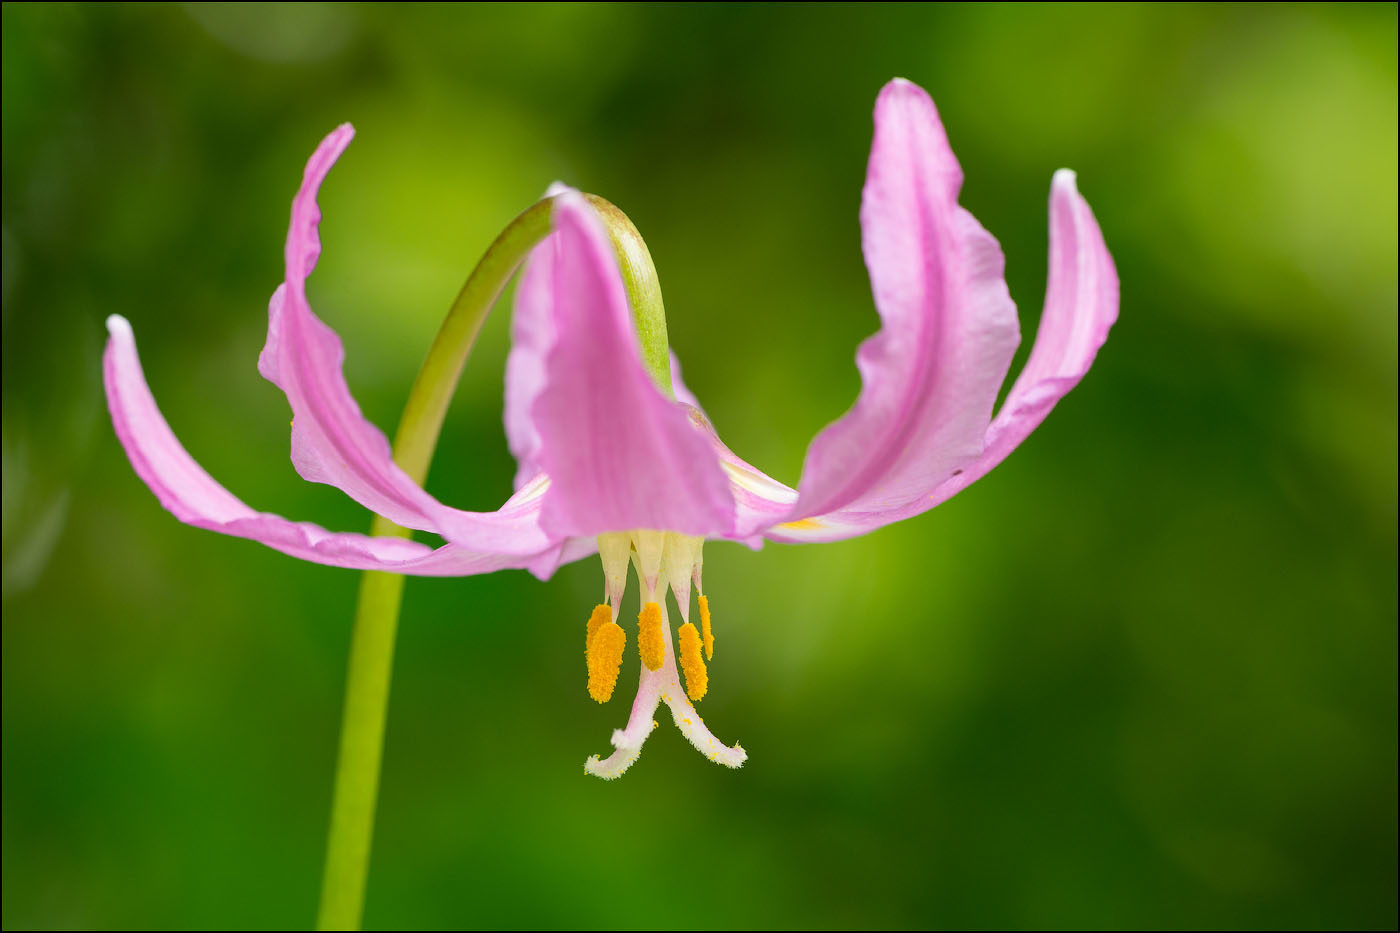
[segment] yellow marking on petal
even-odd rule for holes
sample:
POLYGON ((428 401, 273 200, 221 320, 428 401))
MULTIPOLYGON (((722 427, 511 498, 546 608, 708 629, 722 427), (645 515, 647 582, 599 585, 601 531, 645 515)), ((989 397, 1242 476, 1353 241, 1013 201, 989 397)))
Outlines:
POLYGON ((606 604, 599 604, 593 610, 587 623, 586 634, 586 650, 593 637, 601 626, 612 621, 611 608, 606 604))
MULTIPOLYGON (((599 625, 589 642, 586 654, 588 669, 588 690, 591 697, 601 704, 610 700, 617 682, 625 646, 626 636, 622 628, 609 619, 599 625)), ((599 616, 595 610, 594 617, 599 616)))
POLYGON ((797 530, 816 530, 823 527, 819 520, 811 518, 803 519, 779 524, 776 527, 784 529, 797 530))
POLYGON ((704 661, 701 656, 701 638, 694 625, 687 622, 679 630, 681 666, 685 676, 687 694, 690 700, 698 701, 706 694, 708 682, 707 672, 704 661))
POLYGON ((707 597, 701 593, 698 598, 698 602, 700 614, 705 655, 707 660, 712 660, 714 645, 714 640, 711 627, 711 618, 710 609, 707 597))
POLYGON ((643 607, 638 618, 639 633, 638 638, 639 652, 642 661, 650 671, 660 670, 664 663, 665 653, 661 609, 657 602, 648 602, 643 607))

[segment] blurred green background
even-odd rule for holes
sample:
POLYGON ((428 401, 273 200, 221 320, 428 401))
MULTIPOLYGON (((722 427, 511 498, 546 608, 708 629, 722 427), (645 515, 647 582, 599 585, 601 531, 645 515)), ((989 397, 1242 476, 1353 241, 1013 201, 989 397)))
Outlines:
MULTIPOLYGON (((492 236, 557 178, 603 195, 628 211, 652 247, 687 380, 736 452, 794 484, 810 437, 855 399, 854 346, 876 327, 856 217, 877 89, 902 74, 934 95, 967 176, 963 201, 1002 242, 1028 348, 1044 291, 1047 189, 1054 168, 1075 167, 1122 274, 1122 317, 1090 375, 1005 465, 935 512, 855 541, 810 547, 710 545, 705 560, 718 640, 706 721, 752 755, 738 773, 709 766, 665 720, 630 773, 609 785, 580 772, 626 717, 636 657, 623 668, 627 695, 602 709, 586 697, 580 635, 601 583, 596 558, 567 567, 545 585, 522 573, 408 583, 365 923, 372 927, 1392 928, 1397 924, 1396 6, 3 6, 3 925, 8 928, 299 927, 314 920, 356 575, 179 525, 137 479, 112 434, 98 378, 105 314, 131 318, 156 398, 193 456, 252 506, 346 530, 367 529, 367 514, 332 488, 301 483, 287 459, 287 402, 255 372, 292 195, 315 143, 342 120, 360 133, 323 190, 325 256, 309 286, 316 309, 346 340, 348 378, 368 416, 389 432, 440 317, 492 236)), ((508 313, 490 320, 450 415, 428 488, 452 505, 495 508, 514 474, 499 423, 508 313)))

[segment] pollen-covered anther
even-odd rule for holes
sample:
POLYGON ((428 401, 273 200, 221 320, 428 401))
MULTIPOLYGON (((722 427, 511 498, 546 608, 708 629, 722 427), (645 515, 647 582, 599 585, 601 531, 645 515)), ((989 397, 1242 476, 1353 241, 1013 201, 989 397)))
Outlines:
POLYGON ((679 648, 681 667, 685 677, 687 695, 691 701, 699 701, 707 692, 708 678, 706 666, 701 656, 701 642, 700 635, 692 623, 687 622, 679 628, 679 648))
POLYGON ((711 618, 710 609, 707 597, 701 593, 698 598, 705 657, 708 661, 713 659, 714 640, 711 627, 711 618))
POLYGON ((586 650, 596 632, 604 625, 612 621, 612 614, 610 606, 605 603, 595 606, 587 623, 585 644, 586 650))
POLYGON ((600 704, 608 702, 613 694, 619 675, 626 639, 625 631, 613 621, 606 605, 597 607, 589 621, 590 634, 586 652, 588 672, 588 691, 591 697, 600 704))
POLYGON ((638 638, 639 653, 643 664, 653 672, 661 669, 665 662, 665 639, 661 609, 657 602, 648 602, 643 607, 638 618, 639 633, 638 638))

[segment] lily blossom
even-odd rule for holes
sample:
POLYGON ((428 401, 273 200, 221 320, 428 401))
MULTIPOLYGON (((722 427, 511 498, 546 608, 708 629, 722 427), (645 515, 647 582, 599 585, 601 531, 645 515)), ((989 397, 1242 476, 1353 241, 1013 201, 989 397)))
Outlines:
POLYGON ((881 327, 856 352, 862 387, 854 407, 813 439, 796 490, 769 477, 725 448, 694 398, 676 378, 668 387, 649 372, 605 220, 587 197, 561 185, 552 189, 551 234, 532 251, 518 287, 505 392, 505 433, 519 464, 515 493, 494 513, 467 512, 441 504, 394 463, 387 438, 363 417, 343 378, 341 340, 310 309, 304 287, 319 254, 317 191, 354 132, 348 124, 330 134, 312 156, 292 206, 283 283, 272 296, 259 371, 286 392, 293 414, 291 459, 303 479, 336 486, 362 505, 404 527, 435 533, 447 542, 436 549, 410 540, 337 532, 253 510, 216 482, 184 450, 159 411, 142 373, 130 324, 113 315, 104 360, 105 387, 116 432, 136 471, 167 509, 184 523, 258 541, 301 559, 343 567, 445 577, 524 567, 546 579, 560 564, 599 552, 605 593, 585 629, 590 694, 601 703, 612 696, 627 639, 617 619, 632 564, 642 593, 637 627, 641 680, 627 725, 612 735, 613 754, 585 762, 587 772, 613 779, 637 759, 662 701, 687 739, 714 761, 737 768, 747 753, 716 740, 693 707, 704 694, 714 640, 701 571, 704 540, 825 542, 857 536, 933 508, 987 473, 1019 445, 1087 371, 1118 313, 1118 278, 1096 222, 1068 169, 1055 173, 1050 192, 1050 261, 1044 310, 1030 358, 998 411, 992 411, 1019 341, 1018 319, 1003 278, 1003 256, 996 241, 957 201, 963 177, 932 101, 921 88, 898 78, 882 90, 875 106, 875 133, 860 213, 863 247, 881 327), (677 655, 666 606, 669 589, 682 618, 677 655), (689 621, 694 587, 701 628, 689 621))

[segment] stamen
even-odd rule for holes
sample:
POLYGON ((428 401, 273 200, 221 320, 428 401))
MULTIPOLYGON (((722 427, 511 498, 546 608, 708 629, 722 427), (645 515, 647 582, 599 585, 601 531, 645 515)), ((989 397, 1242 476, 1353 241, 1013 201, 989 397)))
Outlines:
POLYGON ((706 695, 708 682, 705 664, 701 656, 700 636, 693 624, 686 621, 679 629, 681 667, 685 675, 686 691, 691 701, 699 701, 706 695))
POLYGON ((664 549, 661 572, 662 576, 673 592, 683 620, 688 622, 691 587, 693 573, 703 539, 698 537, 687 536, 667 531, 664 549))
POLYGON ((611 608, 606 604, 598 604, 593 610, 587 623, 586 634, 586 651, 594 636, 601 626, 612 621, 611 608))
POLYGON ((706 659, 712 660, 714 644, 714 640, 711 627, 711 618, 709 605, 707 597, 701 593, 698 598, 705 655, 706 659))
POLYGON ((638 641, 640 657, 645 666, 652 671, 659 671, 665 662, 665 647, 662 615, 660 607, 657 602, 648 602, 643 607, 638 619, 639 632, 638 641))
POLYGON ((600 534, 596 536, 605 579, 605 586, 608 600, 615 609, 620 608, 620 603, 625 591, 631 542, 630 532, 600 534))
POLYGON ((596 608, 589 622, 589 630, 594 630, 588 641, 586 656, 588 671, 588 690, 591 697, 600 704, 608 702, 613 694, 618 678, 627 636, 622 628, 612 621, 606 606, 596 608), (599 622, 595 630, 594 621, 599 622), (597 609, 606 610, 602 614, 597 609))
POLYGON ((636 551, 638 575, 646 595, 655 594, 659 580, 666 535, 663 531, 639 530, 631 534, 632 544, 636 551))
POLYGON ((609 780, 617 778, 638 759, 642 746, 650 732, 658 727, 654 713, 659 702, 665 702, 670 709, 673 720, 690 743, 709 759, 730 768, 737 768, 745 762, 748 753, 740 746, 726 746, 711 733, 690 701, 685 698, 680 683, 664 602, 659 607, 661 636, 664 661, 660 670, 652 671, 641 665, 639 687, 625 728, 614 731, 611 738, 615 751, 606 758, 591 756, 585 763, 585 772, 609 780))
POLYGON ((692 570, 692 580, 697 592, 703 594, 703 586, 702 582, 703 570, 703 549, 704 539, 700 537, 697 541, 694 554, 694 564, 692 570))

